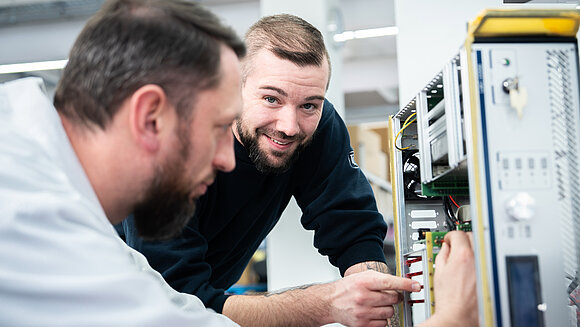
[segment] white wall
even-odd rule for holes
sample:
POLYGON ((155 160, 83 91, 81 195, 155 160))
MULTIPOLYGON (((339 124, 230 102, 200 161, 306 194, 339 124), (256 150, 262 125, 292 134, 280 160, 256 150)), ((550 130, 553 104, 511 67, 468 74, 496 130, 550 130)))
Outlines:
POLYGON ((75 20, 50 22, 38 24, 31 24, 11 26, 2 26, 0 29, 0 64, 5 64, 20 63, 51 60, 59 60, 68 58, 69 51, 85 23, 85 19, 77 19, 75 20))
POLYGON ((267 238, 267 258, 268 290, 275 290, 318 282, 325 282, 335 280, 341 277, 338 270, 331 265, 326 257, 321 256, 313 246, 313 232, 304 230, 300 224, 301 211, 293 197, 291 202, 284 212, 279 222, 267 238))
MULTIPOLYGON (((78 19, 19 24, 12 26, 1 26, 0 31, 0 64, 22 63, 49 60, 59 60, 68 58, 68 54, 76 38, 82 29, 88 17, 76 18, 78 19)), ((220 4, 206 7, 215 13, 227 24, 231 26, 241 38, 249 27, 260 17, 259 2, 243 2, 239 3, 220 4)))
POLYGON ((398 86, 397 61, 395 57, 389 57, 384 56, 378 57, 366 58, 362 60, 351 61, 344 63, 342 71, 342 87, 344 92, 354 92, 374 90, 396 90, 398 86))
POLYGON ((397 44, 400 104, 401 107, 408 103, 425 84, 440 71, 445 63, 458 53, 460 47, 465 39, 466 34, 467 22, 476 17, 481 10, 488 8, 496 8, 501 6, 502 0, 478 0, 474 1, 448 0, 427 1, 419 0, 395 0, 395 13, 399 34, 397 38, 397 44))
POLYGON ((395 16, 399 32, 397 39, 397 52, 398 60, 400 107, 406 105, 416 94, 436 73, 442 69, 444 64, 455 55, 463 44, 466 36, 467 22, 473 19, 484 9, 503 8, 549 8, 574 9, 577 5, 569 4, 531 5, 504 5, 502 0, 439 0, 435 1, 415 0, 395 0, 395 16))

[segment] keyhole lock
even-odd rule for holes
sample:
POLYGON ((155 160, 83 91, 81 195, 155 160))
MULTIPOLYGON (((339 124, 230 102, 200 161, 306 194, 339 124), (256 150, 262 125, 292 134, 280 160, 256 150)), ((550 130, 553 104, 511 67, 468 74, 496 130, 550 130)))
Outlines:
POLYGON ((518 77, 512 78, 506 78, 502 83, 502 88, 505 93, 509 95, 510 101, 510 107, 515 110, 519 119, 523 119, 523 110, 526 105, 528 101, 527 91, 526 87, 520 87, 518 77))
POLYGON ((505 79, 502 83, 502 87, 503 91, 507 94, 509 94, 511 90, 518 90, 519 86, 517 77, 515 78, 509 78, 505 79))

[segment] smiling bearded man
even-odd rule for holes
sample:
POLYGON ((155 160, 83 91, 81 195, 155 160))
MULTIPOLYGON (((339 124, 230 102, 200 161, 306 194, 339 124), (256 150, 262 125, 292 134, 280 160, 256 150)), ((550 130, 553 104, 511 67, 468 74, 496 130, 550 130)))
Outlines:
POLYGON ((397 289, 411 290, 413 282, 382 273, 387 271, 383 249, 387 226, 377 208, 372 190, 362 171, 350 159, 353 153, 345 124, 332 105, 325 97, 330 77, 330 62, 321 33, 313 26, 299 17, 288 15, 275 15, 262 18, 248 30, 245 38, 248 51, 241 63, 243 110, 231 131, 235 137, 236 168, 230 173, 218 172, 215 182, 199 200, 195 215, 180 237, 168 242, 147 242, 135 236, 134 223, 129 219, 123 224, 127 243, 147 256, 149 261, 175 289, 197 295, 205 304, 244 326, 316 326, 336 322, 351 326, 385 325, 394 312, 393 305, 400 300, 397 289), (301 222, 305 229, 314 230, 314 245, 346 277, 331 283, 307 286, 271 294, 251 296, 230 294, 225 291, 238 280, 256 249, 276 224, 293 196, 302 210, 301 222))

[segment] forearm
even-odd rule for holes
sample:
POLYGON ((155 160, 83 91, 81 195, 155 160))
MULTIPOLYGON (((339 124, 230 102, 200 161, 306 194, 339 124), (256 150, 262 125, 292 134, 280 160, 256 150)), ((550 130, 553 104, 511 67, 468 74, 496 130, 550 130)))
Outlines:
POLYGON ((420 290, 419 282, 373 271, 365 271, 351 275, 330 283, 305 286, 289 290, 257 296, 231 296, 226 301, 222 313, 241 325, 246 326, 318 326, 334 322, 340 323, 347 326, 386 326, 389 318, 393 316, 393 305, 400 301, 398 291, 404 290, 416 292, 420 290))
POLYGON ((320 326, 331 322, 330 318, 330 304, 329 295, 333 293, 334 286, 331 282, 327 284, 322 284, 306 285, 286 290, 258 295, 236 295, 228 297, 224 305, 223 314, 242 326, 320 326))
POLYGON ((389 273, 389 271, 388 267, 385 263, 378 261, 365 261, 367 262, 363 262, 355 264, 351 266, 346 270, 344 275, 345 277, 352 274, 361 272, 369 270, 373 270, 379 272, 385 273, 389 273))

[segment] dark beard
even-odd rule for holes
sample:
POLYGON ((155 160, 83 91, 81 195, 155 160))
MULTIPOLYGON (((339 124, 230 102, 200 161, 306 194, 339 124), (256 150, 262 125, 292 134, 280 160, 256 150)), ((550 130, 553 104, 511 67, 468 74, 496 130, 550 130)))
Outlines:
MULTIPOLYGON (((281 174, 289 170, 299 158, 300 155, 304 150, 312 141, 312 137, 305 142, 298 145, 294 152, 279 166, 274 166, 268 161, 266 153, 260 149, 258 142, 258 135, 262 134, 261 129, 257 129, 254 135, 250 135, 243 130, 241 121, 237 119, 236 124, 237 131, 241 142, 248 152, 250 158, 256 167, 258 171, 267 174, 281 174)), ((276 136, 282 139, 293 139, 281 132, 277 132, 276 136)), ((272 154, 277 157, 282 157, 286 154, 283 152, 277 152, 275 150, 272 154)), ((303 136, 294 139, 300 140, 304 138, 303 136)))
POLYGON ((192 216, 194 215, 196 207, 196 200, 190 199, 191 185, 184 183, 182 174, 185 170, 185 165, 188 160, 190 143, 189 140, 189 133, 186 129, 185 125, 181 125, 178 134, 180 142, 180 148, 176 153, 176 157, 169 161, 162 167, 157 167, 154 178, 144 200, 134 208, 134 218, 135 226, 140 237, 146 240, 165 240, 173 238, 180 235, 192 216))
POLYGON ((195 200, 189 200, 189 191, 183 191, 177 188, 175 184, 166 180, 162 181, 157 175, 149 191, 145 200, 134 209, 134 218, 135 226, 140 237, 146 240, 167 240, 179 236, 195 212, 196 206, 195 200))

